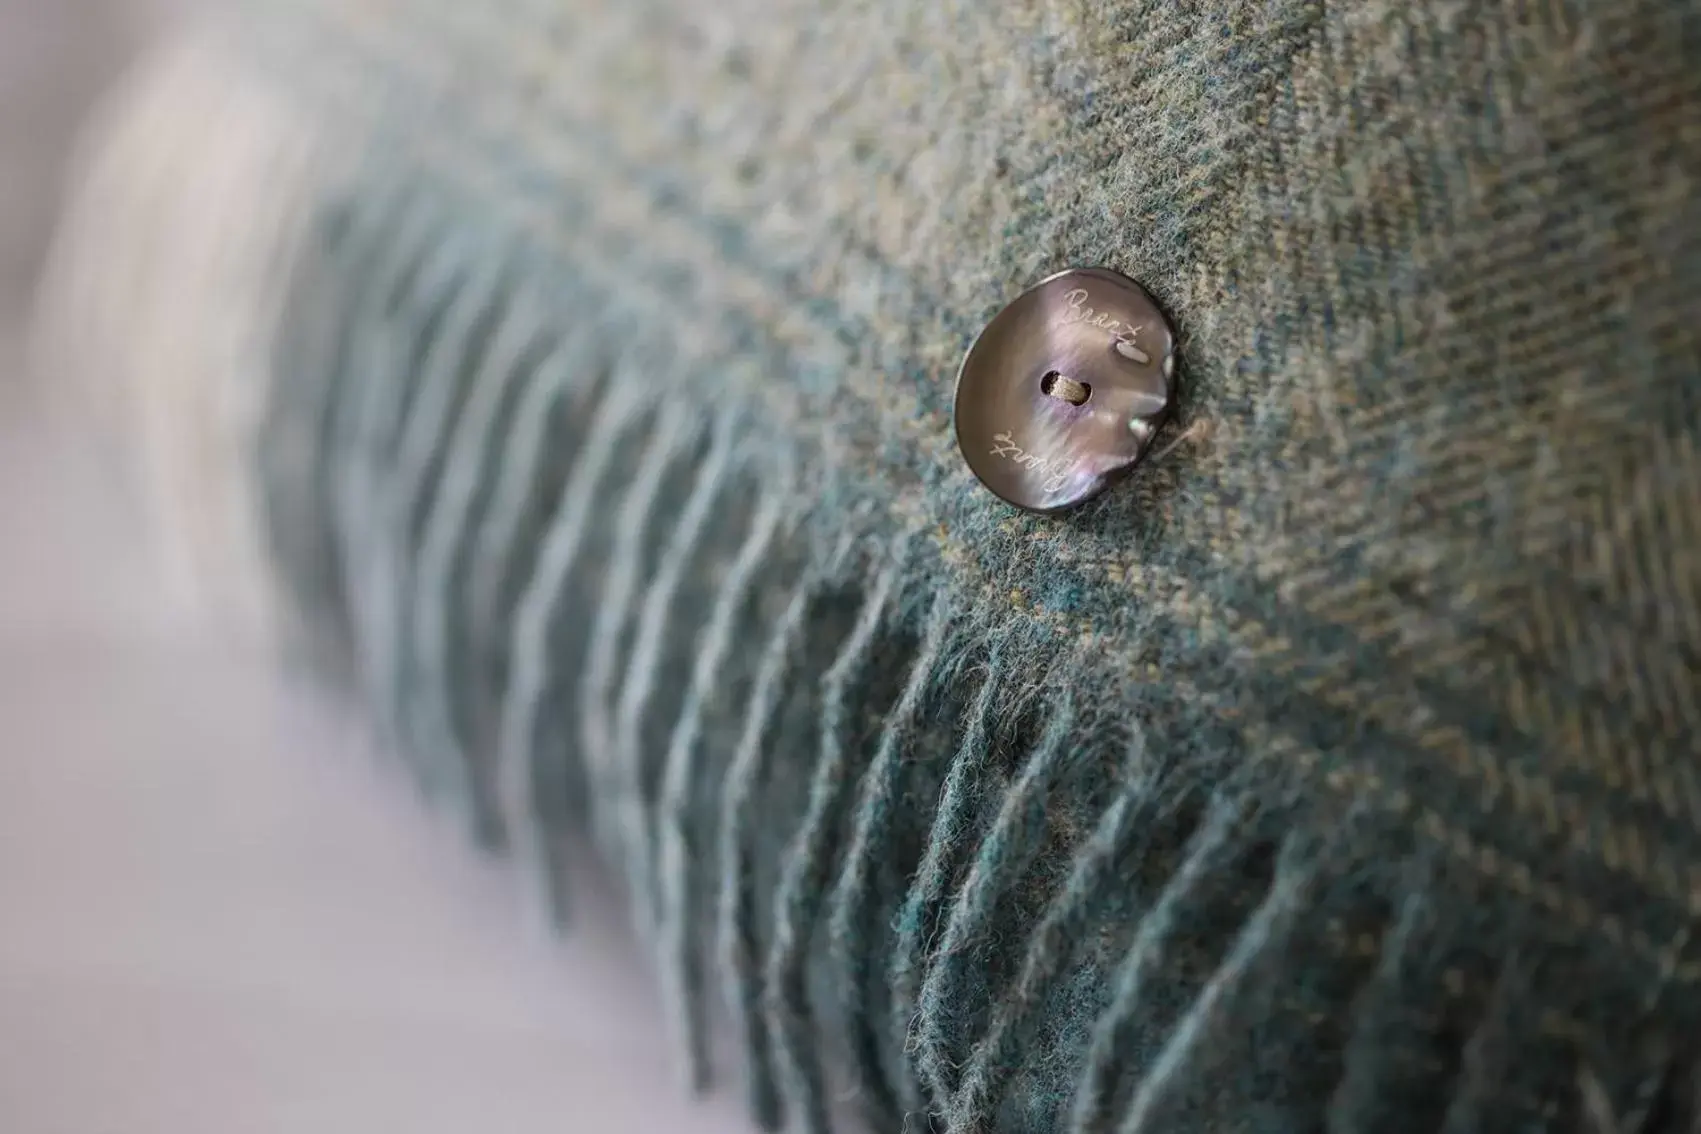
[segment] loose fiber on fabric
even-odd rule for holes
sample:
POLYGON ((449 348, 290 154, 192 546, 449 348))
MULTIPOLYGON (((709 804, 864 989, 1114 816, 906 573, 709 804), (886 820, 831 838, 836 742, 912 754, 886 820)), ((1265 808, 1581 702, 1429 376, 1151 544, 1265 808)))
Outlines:
MULTIPOLYGON (((637 941, 654 962, 686 1083, 740 1084, 761 1129, 1185 1134, 1188 1130, 1687 1134, 1701 1123, 1701 7, 1688 1, 277 0, 177 54, 149 112, 109 127, 113 165, 167 160, 184 183, 262 121, 280 124, 253 137, 323 136, 305 171, 278 187, 299 220, 260 272, 283 299, 246 371, 259 411, 244 472, 292 631, 327 676, 367 696, 384 741, 483 845, 513 856, 552 925, 571 930, 570 855, 592 855, 622 884, 637 941), (1031 517, 1000 503, 963 466, 949 427, 952 375, 983 323, 1035 279, 1070 265, 1105 264, 1134 276, 1159 300, 1179 331, 1179 432, 1130 481, 1062 517, 1031 517), (196 143, 149 156, 171 102, 220 82, 254 93, 196 143)), ((92 281, 68 252, 66 311, 193 269, 116 220, 109 200, 73 216, 133 265, 126 279, 92 281)), ((119 215, 160 216, 159 176, 119 215)))

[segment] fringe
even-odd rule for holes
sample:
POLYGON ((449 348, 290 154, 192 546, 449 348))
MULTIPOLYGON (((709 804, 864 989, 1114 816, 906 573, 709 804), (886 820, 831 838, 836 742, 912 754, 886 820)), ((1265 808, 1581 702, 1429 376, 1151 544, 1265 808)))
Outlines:
POLYGON ((303 273, 314 263, 349 263, 347 273, 324 271, 326 286, 299 290, 283 325, 291 332, 278 351, 278 375, 269 389, 268 428, 258 438, 259 495, 269 550, 291 596, 311 618, 305 622, 307 631, 325 630, 333 639, 312 649, 320 659, 351 649, 352 605, 344 585, 347 573, 343 547, 320 518, 332 514, 337 486, 336 469, 347 444, 344 433, 347 406, 340 396, 347 382, 362 324, 359 317, 372 296, 392 289, 403 270, 402 251, 414 245, 409 226, 417 230, 430 216, 418 193, 399 188, 376 197, 361 208, 350 208, 314 232, 323 235, 303 253, 303 273))
POLYGON ((1151 995, 1151 984, 1162 979, 1164 951, 1178 933, 1180 915, 1198 887, 1229 858, 1240 851, 1238 835, 1246 818, 1246 802, 1218 800, 1185 857, 1156 902, 1143 917, 1117 977, 1109 1008, 1098 1021, 1076 1096, 1071 1132, 1085 1134, 1107 1129, 1120 1078, 1126 1072, 1128 1023, 1139 1016, 1143 997, 1151 995))
MULTIPOLYGON (((972 817, 978 812, 987 760, 992 756, 993 717, 1005 673, 1000 645, 993 646, 978 693, 968 716, 966 732, 951 764, 927 841, 925 855, 911 883, 898 918, 898 940, 891 967, 896 1017, 905 1027, 907 1055, 917 1052, 921 989, 939 913, 952 873, 952 865, 970 839, 972 817)), ((906 1112, 922 1109, 925 1104, 914 1076, 904 1085, 902 1101, 906 1112)))
POLYGON ((866 998, 875 951, 867 914, 879 859, 887 850, 887 836, 894 823, 903 758, 925 702, 948 668, 943 662, 947 638, 955 623, 955 611, 947 591, 935 596, 925 623, 921 645, 902 695, 886 717, 880 737, 863 778, 848 852, 827 904, 830 910, 829 939, 846 996, 845 1008, 854 1029, 851 1055, 855 1079, 872 1093, 875 1113, 890 1113, 897 1109, 897 1097, 881 1066, 881 1041, 874 1029, 883 1014, 866 998))
MULTIPOLYGON (((850 756, 846 751, 853 683, 862 677, 882 621, 890 616, 887 607, 898 579, 898 565, 888 563, 870 588, 854 627, 835 662, 823 678, 821 751, 812 775, 807 811, 786 855, 777 895, 773 937, 764 966, 764 1007, 784 1108, 796 1116, 792 1125, 813 1134, 822 1134, 830 1128, 822 1067, 813 1046, 814 1026, 806 999, 805 978, 806 949, 811 938, 829 858, 828 842, 839 816, 850 756)), ((918 673, 911 682, 926 676, 918 673)))
POLYGON ((1280 937, 1282 929, 1298 914, 1316 881, 1318 873, 1309 857, 1298 853, 1298 838, 1290 838, 1283 847, 1274 885, 1241 930, 1233 947, 1173 1028, 1147 1073, 1143 1075, 1120 1125, 1120 1134, 1152 1134, 1173 1120, 1160 1109, 1166 1101, 1182 1089, 1184 1071, 1206 1032, 1207 1025, 1239 989, 1255 959, 1280 937))
POLYGON ((696 879, 695 854, 688 833, 688 813, 707 700, 711 698, 729 652, 734 648, 733 635, 738 607, 748 601, 752 583, 784 518, 786 502, 779 494, 769 494, 761 500, 749 534, 732 567, 712 614, 694 667, 688 696, 670 740, 654 832, 656 875, 651 884, 657 907, 655 919, 661 934, 661 963, 667 1003, 675 1006, 676 1031, 680 1032, 686 1080, 699 1090, 708 1083, 708 1040, 701 965, 692 943, 692 926, 702 920, 694 915, 692 896, 706 887, 696 879))
MULTIPOLYGON (((410 598, 418 583, 421 535, 430 501, 437 495, 451 422, 461 411, 480 356, 487 349, 504 305, 504 261, 497 257, 468 276, 441 316, 440 331, 427 355, 412 381, 393 379, 386 383, 408 391, 394 435, 394 456, 376 480, 380 514, 372 536, 382 547, 372 560, 373 578, 370 593, 378 622, 373 631, 377 648, 375 680, 379 703, 400 748, 418 764, 420 780, 428 794, 459 808, 470 829, 473 792, 463 767, 417 733, 412 694, 417 657, 413 649, 410 598)), ((404 318, 392 326, 404 343, 425 338, 430 332, 404 318)))
POLYGON ((548 496, 544 471, 546 450, 563 440, 554 429, 563 408, 583 415, 586 390, 598 383, 585 377, 596 371, 571 341, 557 344, 523 392, 506 433, 492 441, 500 444, 500 458, 495 464, 496 482, 470 542, 471 560, 465 598, 465 622, 475 638, 468 651, 473 671, 462 676, 483 682, 476 669, 506 659, 516 561, 524 559, 526 548, 517 537, 548 496))
POLYGON ((499 324, 487 352, 477 366, 449 438, 439 486, 427 514, 417 558, 416 583, 411 600, 411 671, 405 698, 412 744, 431 762, 446 769, 446 778, 462 787, 475 842, 490 849, 501 842, 500 821, 488 789, 467 749, 466 714, 450 674, 450 657, 461 648, 462 626, 453 618, 462 605, 455 599, 467 583, 463 574, 467 538, 486 485, 496 474, 504 448, 498 440, 509 420, 516 391, 533 376, 543 342, 542 313, 534 306, 517 302, 499 324))
POLYGON ((498 744, 500 793, 522 865, 543 881, 543 910, 549 923, 559 925, 564 914, 564 884, 554 866, 546 815, 541 812, 537 785, 547 757, 537 731, 542 701, 560 683, 551 666, 556 657, 551 648, 561 610, 567 604, 567 582, 582 549, 604 474, 643 404, 635 387, 612 381, 588 431, 590 440, 578 456, 555 513, 544 533, 536 564, 516 608, 508 690, 503 704, 498 744))
POLYGON ((1162 798, 1161 775, 1141 767, 1144 753, 1138 745, 1123 776, 1124 785, 1101 817, 1093 833, 1078 851, 1067 882, 1029 936, 1020 974, 995 1007, 987 1027, 975 1047, 950 1105, 950 1122, 956 1128, 973 1129, 992 1123, 998 1106, 1000 1089, 1007 1085, 1000 1072, 1016 1058, 1020 1048, 1031 1041, 1039 1014, 1055 994, 1069 964, 1078 956, 1077 943, 1089 931, 1095 897, 1114 880, 1118 860, 1127 853, 1139 827, 1162 798))
POLYGON ((1027 762, 1022 775, 1006 794, 994 824, 982 840, 971 867, 950 908, 937 950, 929 960, 929 973, 922 986, 919 1007, 922 1023, 918 1039, 918 1068, 932 1098, 942 1101, 950 1099, 956 1088, 953 1063, 947 1056, 943 1033, 950 1028, 961 1009, 966 970, 978 963, 976 946, 985 936, 998 899, 1016 880, 1038 850, 1045 827, 1046 797, 1073 745, 1077 712, 1071 696, 1064 692, 1053 706, 1042 738, 1027 762))
MULTIPOLYGON (((349 596, 358 669, 387 749, 409 758, 412 754, 402 749, 397 712, 395 616, 392 581, 405 578, 392 470, 410 407, 412 390, 430 379, 412 377, 428 367, 441 378, 445 365, 435 343, 468 270, 452 244, 431 245, 403 259, 402 275, 376 311, 362 312, 348 372, 339 383, 352 390, 332 460, 337 470, 332 502, 335 538, 343 549, 344 591, 349 596)), ((474 317, 476 308, 464 303, 460 308, 463 324, 474 317)), ((419 782, 427 790, 434 785, 422 773, 419 782)))
MULTIPOLYGON (((689 457, 699 434, 682 407, 663 403, 638 462, 638 475, 625 495, 604 501, 617 517, 606 585, 589 637, 588 657, 577 695, 582 747, 591 791, 593 829, 611 861, 621 864, 628 876, 628 893, 639 894, 648 863, 643 855, 647 845, 641 813, 644 790, 642 767, 621 762, 611 721, 621 646, 643 588, 645 541, 665 486, 689 457)), ((641 934, 650 932, 642 919, 644 904, 637 902, 633 912, 641 934)))
MULTIPOLYGON (((830 567, 807 572, 795 589, 766 646, 744 716, 744 724, 724 780, 720 798, 719 899, 717 906, 717 951, 725 977, 726 993, 747 1070, 747 1090, 753 1115, 763 1130, 777 1129, 782 1119, 782 1105, 770 1048, 768 1024, 761 1008, 766 999, 759 957, 760 937, 756 927, 754 841, 750 833, 772 743, 768 742, 783 684, 795 662, 812 606, 849 557, 850 540, 843 539, 830 567)), ((662 882, 663 892, 683 886, 683 878, 662 882)))
MULTIPOLYGON (((655 689, 661 667, 659 662, 674 602, 686 571, 694 567, 705 527, 719 496, 728 488, 732 473, 734 442, 732 422, 724 418, 714 423, 708 454, 692 478, 690 491, 680 520, 660 554, 658 566, 641 603, 630 657, 620 680, 611 748, 619 765, 633 776, 629 792, 621 804, 630 838, 626 849, 636 916, 646 937, 654 941, 660 929, 653 888, 656 835, 642 773, 647 758, 640 738, 640 721, 655 689)), ((688 764, 674 778, 686 776, 688 764)))

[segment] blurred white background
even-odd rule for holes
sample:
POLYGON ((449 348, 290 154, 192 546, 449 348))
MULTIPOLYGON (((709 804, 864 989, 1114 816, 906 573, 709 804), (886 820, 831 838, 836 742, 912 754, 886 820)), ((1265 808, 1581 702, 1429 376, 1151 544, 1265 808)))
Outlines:
POLYGON ((428 817, 398 771, 365 750, 358 725, 174 603, 151 554, 123 460, 88 441, 52 398, 54 374, 26 374, 22 342, 31 286, 47 245, 77 123, 128 57, 171 18, 166 0, 0 0, 0 1130, 25 1134, 261 1134, 265 1132, 744 1131, 736 1088, 693 1102, 674 1083, 653 988, 623 934, 626 918, 605 899, 565 944, 527 932, 516 881, 428 817))

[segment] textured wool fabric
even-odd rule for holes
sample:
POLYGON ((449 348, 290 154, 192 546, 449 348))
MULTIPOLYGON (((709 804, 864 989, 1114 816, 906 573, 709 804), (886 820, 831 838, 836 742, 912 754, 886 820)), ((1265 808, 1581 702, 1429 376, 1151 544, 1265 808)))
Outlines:
MULTIPOLYGON (((337 157, 286 188, 307 220, 269 270, 286 282, 256 439, 255 479, 279 575, 326 666, 365 689, 388 741, 485 845, 514 855, 567 928, 562 858, 589 840, 624 882, 695 1086, 737 1075, 760 1126, 815 1132, 858 1118, 887 1131, 1693 1131, 1700 1119, 1701 940, 1701 322, 1701 4, 1663 0, 1163 0, 719 0, 279 1, 205 50, 337 157), (948 413, 956 363, 990 315, 1054 270, 1096 263, 1136 277, 1179 330, 1180 417, 1167 452, 1101 499, 1062 518, 1022 515, 980 488, 955 451, 948 413)), ((202 168, 186 155, 161 176, 191 181, 202 168)))

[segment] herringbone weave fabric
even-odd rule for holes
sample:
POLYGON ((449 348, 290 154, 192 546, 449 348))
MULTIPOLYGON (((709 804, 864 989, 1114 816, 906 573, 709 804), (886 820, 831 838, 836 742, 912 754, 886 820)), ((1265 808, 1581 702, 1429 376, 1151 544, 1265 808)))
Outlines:
POLYGON ((258 465, 275 559, 322 651, 369 692, 388 738, 486 843, 517 855, 570 924, 560 860, 588 838, 627 885, 638 937, 653 955, 693 1082, 740 1078, 764 1127, 965 1131, 1695 1131, 1701 875, 1701 6, 1687 0, 717 0, 305 0, 272 5, 221 47, 346 156, 307 198, 306 236, 271 268, 292 285, 278 328, 258 465), (1119 268, 1158 296, 1180 332, 1181 394, 1173 448, 1100 500, 1063 518, 1021 515, 979 488, 955 451, 948 413, 956 364, 986 319, 1041 276, 1088 263, 1119 268))

